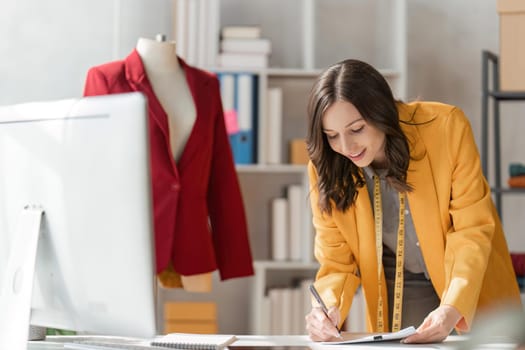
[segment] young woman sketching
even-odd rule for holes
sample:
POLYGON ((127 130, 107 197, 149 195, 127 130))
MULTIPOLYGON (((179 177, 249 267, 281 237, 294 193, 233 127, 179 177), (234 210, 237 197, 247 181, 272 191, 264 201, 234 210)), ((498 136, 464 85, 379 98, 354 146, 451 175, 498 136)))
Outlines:
POLYGON ((308 137, 310 196, 315 230, 315 255, 320 264, 315 284, 322 298, 329 307, 328 317, 316 306, 306 317, 306 329, 313 340, 329 340, 338 335, 337 330, 347 315, 357 288, 362 287, 366 303, 368 330, 376 332, 396 331, 410 325, 417 327, 417 333, 403 340, 409 343, 441 342, 454 330, 469 331, 477 311, 487 307, 520 302, 520 295, 503 231, 492 201, 489 187, 482 173, 479 156, 468 119, 459 108, 437 102, 420 102, 406 103, 396 100, 383 76, 369 64, 356 60, 345 60, 326 69, 315 82, 310 96, 308 137))

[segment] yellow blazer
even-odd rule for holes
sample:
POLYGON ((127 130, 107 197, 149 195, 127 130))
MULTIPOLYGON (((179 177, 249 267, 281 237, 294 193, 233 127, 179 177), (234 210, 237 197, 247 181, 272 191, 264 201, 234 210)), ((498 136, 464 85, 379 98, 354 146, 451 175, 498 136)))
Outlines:
MULTIPOLYGON (((477 309, 498 303, 520 303, 520 294, 501 224, 492 201, 490 189, 481 169, 479 155, 468 119, 461 110, 453 106, 430 102, 416 102, 397 106, 401 120, 412 124, 400 123, 409 142, 411 158, 406 180, 415 189, 407 195, 414 225, 423 255, 433 286, 441 300, 441 304, 448 304, 456 307, 463 316, 456 328, 461 331, 469 330, 477 309)), ((367 326, 370 331, 376 331, 378 299, 377 263, 373 212, 366 186, 360 189, 355 203, 345 213, 334 209, 331 215, 321 214, 318 206, 317 173, 311 161, 308 167, 310 182, 310 196, 315 230, 315 255, 320 264, 315 283, 327 305, 337 305, 341 313, 341 324, 347 316, 356 290, 361 282, 367 308, 367 326)), ((382 288, 384 304, 383 308, 384 324, 388 325, 388 310, 386 288, 382 288)), ((386 286, 383 272, 382 285, 386 286)))

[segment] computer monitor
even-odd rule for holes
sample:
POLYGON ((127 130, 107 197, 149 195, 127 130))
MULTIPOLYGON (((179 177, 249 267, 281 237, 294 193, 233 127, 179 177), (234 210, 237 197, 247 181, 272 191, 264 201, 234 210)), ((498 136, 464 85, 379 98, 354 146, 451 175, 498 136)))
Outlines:
MULTIPOLYGON (((145 97, 139 93, 124 94, 32 103, 0 107, 0 291, 1 319, 9 325, 19 313, 9 301, 9 297, 16 299, 24 271, 15 265, 23 253, 30 256, 22 258, 21 266, 34 254, 28 253, 29 240, 16 243, 16 238, 28 233, 31 223, 24 208, 41 208, 43 212, 38 241, 32 292, 30 324, 78 331, 83 333, 143 337, 151 337, 157 333, 155 264, 148 131, 147 106, 145 97)), ((4 335, 5 329, 0 328, 0 340, 4 335)))

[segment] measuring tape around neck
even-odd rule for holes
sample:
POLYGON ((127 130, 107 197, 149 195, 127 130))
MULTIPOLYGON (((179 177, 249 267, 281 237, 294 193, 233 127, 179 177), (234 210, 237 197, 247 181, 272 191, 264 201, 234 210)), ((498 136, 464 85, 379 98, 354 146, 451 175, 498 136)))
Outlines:
MULTIPOLYGON (((399 222, 397 236, 396 259, 396 264, 394 288, 394 300, 392 320, 392 332, 396 332, 401 329, 402 311, 404 268, 404 247, 405 225, 404 217, 405 213, 405 194, 400 192, 399 195, 399 222)), ((379 176, 374 175, 374 214, 376 241, 376 246, 378 274, 378 298, 377 321, 377 328, 378 332, 384 332, 383 312, 382 281, 381 276, 382 270, 383 240, 382 235, 383 221, 380 182, 379 176)))

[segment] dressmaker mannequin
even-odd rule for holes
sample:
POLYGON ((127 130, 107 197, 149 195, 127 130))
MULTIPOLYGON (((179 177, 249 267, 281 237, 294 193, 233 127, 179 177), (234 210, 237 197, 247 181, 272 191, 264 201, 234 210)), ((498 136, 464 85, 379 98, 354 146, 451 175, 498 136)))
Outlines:
MULTIPOLYGON (((141 59, 148 78, 159 101, 168 117, 170 145, 175 161, 179 160, 193 127, 196 117, 196 111, 192 95, 187 83, 184 71, 178 61, 175 43, 143 38, 139 38, 136 49, 141 59)), ((211 290, 211 273, 207 273, 189 276, 180 275, 180 281, 186 291, 207 292, 211 290)), ((175 285, 179 282, 171 283, 172 278, 178 280, 178 276, 174 276, 175 272, 171 270, 166 270, 161 275, 161 282, 167 287, 175 285)))
POLYGON ((190 66, 177 57, 174 43, 141 38, 132 52, 125 59, 104 63, 88 69, 84 91, 84 96, 92 96, 141 91, 150 103, 148 114, 150 142, 151 171, 157 274, 162 285, 166 287, 183 288, 188 291, 211 291, 211 272, 219 270, 221 280, 254 275, 253 266, 243 202, 222 113, 219 82, 215 74, 190 66))
POLYGON ((143 38, 139 38, 136 49, 141 59, 148 78, 153 88, 155 94, 168 117, 171 150, 174 158, 177 162, 181 155, 187 140, 192 130, 196 117, 196 111, 193 99, 187 83, 184 71, 179 64, 175 48, 175 43, 155 40, 143 38))

